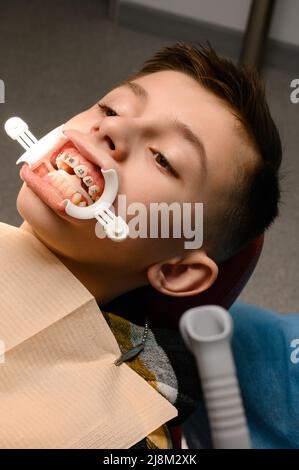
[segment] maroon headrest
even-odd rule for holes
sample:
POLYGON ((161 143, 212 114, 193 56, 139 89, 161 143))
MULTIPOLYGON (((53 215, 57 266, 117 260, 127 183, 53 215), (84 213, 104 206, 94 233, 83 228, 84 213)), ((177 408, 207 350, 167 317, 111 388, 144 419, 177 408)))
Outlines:
POLYGON ((173 297, 162 294, 149 285, 129 292, 119 297, 103 307, 103 310, 109 311, 128 319, 137 324, 144 325, 145 313, 148 313, 150 325, 163 328, 177 328, 180 317, 187 309, 201 305, 210 304, 214 304, 222 306, 227 309, 231 306, 242 290, 250 277, 257 263, 263 246, 264 237, 262 234, 236 255, 219 265, 219 273, 215 282, 209 289, 202 293, 194 296, 184 297, 173 297))

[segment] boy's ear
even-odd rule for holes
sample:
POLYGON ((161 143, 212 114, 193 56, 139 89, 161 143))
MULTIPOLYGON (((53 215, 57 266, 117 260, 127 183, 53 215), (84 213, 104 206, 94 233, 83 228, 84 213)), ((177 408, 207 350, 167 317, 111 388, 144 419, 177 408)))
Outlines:
POLYGON ((208 289, 214 282, 218 275, 218 266, 212 259, 208 257, 206 253, 200 250, 195 250, 183 257, 176 257, 169 260, 154 264, 147 269, 147 276, 150 284, 161 293, 172 296, 189 296, 198 294, 208 289))

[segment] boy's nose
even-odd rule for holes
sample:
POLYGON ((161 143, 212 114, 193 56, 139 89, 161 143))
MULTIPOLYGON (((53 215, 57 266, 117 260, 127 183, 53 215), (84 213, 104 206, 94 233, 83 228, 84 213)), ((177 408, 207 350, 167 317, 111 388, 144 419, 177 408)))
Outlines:
POLYGON ((98 123, 97 123, 92 127, 91 132, 97 137, 99 144, 104 147, 106 152, 114 159, 118 161, 125 160, 129 154, 129 150, 128 133, 126 133, 124 129, 120 129, 120 126, 112 125, 103 121, 98 123))

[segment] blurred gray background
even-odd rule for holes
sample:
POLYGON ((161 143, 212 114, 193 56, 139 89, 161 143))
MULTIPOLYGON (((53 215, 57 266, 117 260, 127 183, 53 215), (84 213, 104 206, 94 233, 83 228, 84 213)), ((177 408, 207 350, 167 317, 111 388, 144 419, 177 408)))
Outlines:
MULTIPOLYGON (((2 0, 0 7, 0 78, 5 82, 5 103, 0 103, 0 142, 1 182, 0 221, 17 226, 23 222, 14 205, 21 182, 15 162, 22 149, 4 134, 2 125, 6 119, 14 115, 20 116, 30 125, 30 129, 38 138, 67 119, 90 106, 120 80, 141 66, 143 61, 159 48, 178 40, 209 40, 216 50, 236 60, 239 53, 249 7, 249 0, 188 1, 182 2, 138 0, 126 2, 91 0, 2 0)), ((284 153, 281 215, 267 234, 262 255, 254 274, 241 295, 241 300, 283 312, 298 311, 298 270, 299 196, 298 192, 299 174, 299 106, 290 102, 290 81, 299 77, 299 46, 298 27, 294 28, 293 13, 299 13, 298 2, 288 0, 278 4, 275 12, 264 72, 271 111, 280 129, 284 149, 284 153)))

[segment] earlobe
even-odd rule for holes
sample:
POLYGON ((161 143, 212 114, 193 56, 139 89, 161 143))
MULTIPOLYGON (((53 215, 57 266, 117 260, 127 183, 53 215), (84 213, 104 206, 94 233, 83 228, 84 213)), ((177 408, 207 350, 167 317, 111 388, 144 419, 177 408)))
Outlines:
POLYGON ((197 251, 183 258, 177 258, 153 265, 148 268, 147 274, 150 284, 156 289, 162 293, 172 296, 190 296, 198 294, 208 289, 215 281, 218 275, 218 267, 216 263, 203 252, 197 251))

